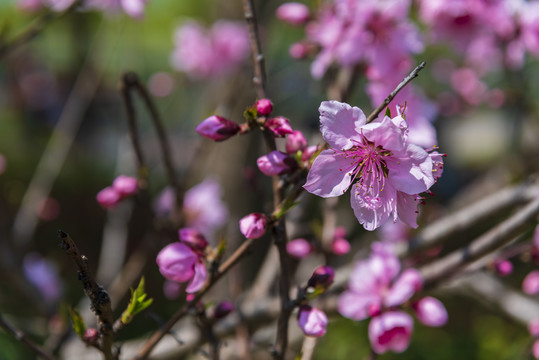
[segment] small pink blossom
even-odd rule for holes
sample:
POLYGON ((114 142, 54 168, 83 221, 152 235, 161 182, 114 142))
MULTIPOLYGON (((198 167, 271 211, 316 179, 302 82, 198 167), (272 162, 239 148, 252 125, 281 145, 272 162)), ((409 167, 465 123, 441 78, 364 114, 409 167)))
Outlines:
POLYGON ((414 303, 413 308, 415 312, 416 316, 419 321, 425 325, 433 327, 439 327, 445 325, 448 319, 448 315, 447 311, 442 303, 438 299, 431 297, 425 297, 414 303))
POLYGON ((286 150, 288 154, 294 154, 298 152, 296 151, 304 150, 307 146, 307 141, 305 137, 301 131, 297 130, 295 130, 287 136, 286 141, 286 150))
POLYGON ((83 336, 83 340, 88 343, 97 344, 97 343, 99 339, 99 333, 97 329, 95 328, 87 328, 84 332, 83 336))
POLYGON ((539 337, 539 318, 533 318, 528 324, 528 329, 530 334, 534 337, 539 337))
POLYGON ((299 259, 305 258, 307 256, 313 251, 313 247, 306 239, 302 238, 298 238, 288 242, 286 245, 287 253, 292 256, 299 259))
POLYGON ((270 99, 261 99, 256 102, 256 107, 258 114, 262 116, 266 116, 270 114, 273 110, 273 105, 270 99))
POLYGON ((269 119, 265 122, 265 126, 272 132, 275 137, 283 137, 288 134, 292 134, 293 130, 289 123, 289 121, 287 118, 280 116, 269 119))
POLYGON ((382 309, 400 305, 411 298, 422 286, 422 277, 418 270, 411 268, 407 269, 400 274, 400 262, 396 256, 377 243, 375 249, 369 258, 357 263, 351 273, 348 284, 348 289, 341 294, 338 300, 338 310, 343 316, 355 320, 362 320, 372 316, 372 308, 382 309))
POLYGON ((308 305, 302 305, 299 310, 298 315, 298 324, 306 336, 320 337, 325 335, 328 323, 328 318, 324 312, 316 308, 312 307, 308 305))
POLYGON ((277 8, 276 13, 277 18, 291 25, 297 26, 305 24, 309 19, 309 8, 304 4, 296 2, 289 2, 281 5, 277 8))
POLYGON ((427 152, 418 146, 407 142, 405 130, 407 124, 400 115, 392 119, 388 117, 366 124, 366 117, 359 108, 335 101, 325 101, 319 106, 322 136, 330 148, 321 152, 315 160, 309 172, 304 189, 323 198, 341 196, 351 187, 351 203, 355 216, 365 229, 373 231, 391 217, 395 221, 399 218, 412 227, 416 227, 417 209, 419 193, 427 191, 434 183, 432 159, 427 152))
POLYGON ((197 292, 205 283, 207 276, 206 268, 195 251, 188 246, 180 242, 175 242, 164 247, 157 256, 156 261, 160 272, 166 279, 181 283, 188 282, 186 292, 191 293, 197 292))
POLYGON ((506 276, 510 275, 513 271, 513 267, 512 263, 508 260, 499 260, 494 263, 494 264, 496 272, 501 276, 506 276))
POLYGON ((248 239, 255 239, 263 236, 266 230, 268 220, 265 214, 258 213, 252 213, 242 218, 239 222, 240 232, 248 239))
POLYGON ((351 246, 349 242, 344 238, 337 238, 335 239, 334 239, 331 245, 333 253, 336 255, 344 255, 350 252, 351 246))
POLYGON ((306 44, 301 42, 297 42, 297 43, 292 44, 289 49, 289 55, 294 59, 301 59, 305 58, 308 54, 309 52, 309 48, 306 44))
POLYGON ((121 197, 129 196, 135 194, 138 190, 138 181, 136 178, 124 175, 119 175, 113 182, 112 186, 121 197))
POLYGON ((379 354, 389 351, 400 353, 406 350, 409 344, 413 330, 413 319, 406 313, 399 311, 389 311, 373 318, 369 324, 369 328, 368 330, 370 343, 374 351, 379 354))
POLYGON ((100 190, 96 196, 97 203, 98 202, 103 208, 107 209, 111 209, 115 207, 120 201, 122 197, 121 196, 112 186, 110 186, 100 190))
POLYGON ((185 73, 192 79, 207 79, 226 75, 240 67, 243 62, 249 54, 249 44, 247 28, 243 23, 222 20, 217 22, 208 30, 204 29, 200 24, 194 21, 188 21, 176 30, 175 37, 175 46, 171 60, 174 68, 185 73))
POLYGON ((23 269, 26 279, 37 288, 42 298, 49 303, 53 303, 59 300, 63 292, 63 286, 59 274, 58 268, 56 264, 44 258, 39 253, 28 253, 23 260, 23 269))
POLYGON ((539 270, 532 270, 524 279, 522 285, 523 290, 526 294, 533 295, 539 293, 539 270))
POLYGON ((226 119, 220 116, 214 115, 207 118, 200 123, 196 128, 196 132, 205 137, 215 141, 222 141, 227 139, 235 135, 240 131, 240 127, 236 123, 226 119))
POLYGON ((263 173, 268 176, 272 176, 281 175, 293 171, 297 166, 297 162, 286 154, 279 151, 273 151, 268 154, 262 156, 257 159, 257 163, 259 170, 263 173))

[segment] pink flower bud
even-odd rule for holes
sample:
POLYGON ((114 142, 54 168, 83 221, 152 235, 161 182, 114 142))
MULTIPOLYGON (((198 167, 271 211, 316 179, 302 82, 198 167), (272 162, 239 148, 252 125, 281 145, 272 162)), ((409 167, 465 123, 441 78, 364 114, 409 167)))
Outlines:
POLYGON ((309 49, 307 45, 303 43, 299 42, 292 44, 289 49, 289 54, 293 59, 297 59, 297 60, 305 58, 309 52, 309 49))
POLYGON ((413 330, 413 319, 406 313, 399 311, 390 311, 375 317, 370 321, 368 330, 370 343, 374 351, 379 354, 384 353, 389 350, 398 353, 400 353, 406 350, 409 344, 413 330))
POLYGON ((303 258, 307 256, 311 253, 313 249, 311 244, 307 240, 303 238, 298 238, 287 242, 286 247, 288 254, 294 257, 299 259, 303 258))
POLYGON ((424 297, 417 302, 413 305, 413 309, 414 309, 418 320, 425 325, 433 327, 439 327, 445 325, 448 319, 448 315, 447 311, 442 303, 438 299, 431 297, 424 297))
POLYGON ((350 251, 351 247, 349 242, 344 238, 336 238, 332 243, 332 250, 335 255, 344 255, 348 253, 350 251))
POLYGON ((293 133, 293 130, 289 123, 289 121, 287 118, 280 116, 269 119, 269 120, 266 121, 265 125, 268 129, 272 131, 273 135, 276 137, 284 137, 285 135, 293 133))
POLYGON ((532 271, 524 278, 522 286, 523 290, 526 294, 533 295, 539 293, 539 271, 537 270, 533 270, 535 271, 532 271))
POLYGON ((513 266, 511 262, 507 260, 500 260, 496 261, 494 265, 495 265, 496 272, 501 276, 507 276, 512 273, 513 269, 513 266))
POLYGON ((306 336, 320 337, 325 335, 328 323, 328 318, 324 312, 308 305, 302 305, 299 310, 298 315, 298 324, 306 336))
POLYGON ((83 340, 87 343, 97 343, 97 342, 99 339, 99 334, 97 329, 95 328, 87 328, 84 333, 83 336, 83 340))
POLYGON ((334 232, 334 238, 345 238, 347 234, 346 228, 345 228, 341 226, 336 226, 334 232))
POLYGON ((114 208, 120 201, 121 199, 121 195, 112 187, 107 187, 103 189, 96 195, 96 200, 103 208, 110 209, 114 208))
POLYGON ((326 290, 333 282, 335 273, 333 269, 329 266, 320 266, 316 268, 311 277, 308 281, 307 287, 311 288, 320 289, 326 290))
POLYGON ((301 131, 297 130, 296 130, 291 133, 291 134, 287 136, 286 143, 286 150, 288 154, 294 154, 298 151, 300 150, 304 150, 307 146, 307 142, 304 136, 301 131))
POLYGON ((299 26, 305 24, 309 19, 309 8, 304 4, 296 2, 291 2, 283 4, 277 8, 276 13, 277 18, 291 25, 295 26, 299 26))
POLYGON ((252 213, 242 218, 239 222, 240 232, 248 239, 255 239, 260 237, 265 234, 268 219, 267 219, 266 215, 259 213, 252 213))
POLYGON ((183 228, 178 231, 180 241, 187 245, 192 249, 199 253, 204 251, 208 244, 205 237, 197 230, 193 228, 183 228))
POLYGON ((307 162, 311 159, 313 155, 319 151, 319 146, 317 145, 311 145, 304 149, 302 155, 302 161, 307 162))
POLYGON ((213 316, 213 318, 217 319, 221 319, 225 317, 230 313, 235 310, 235 308, 231 301, 222 301, 222 302, 218 304, 214 311, 213 316))
POLYGON ((291 158, 287 155, 279 151, 273 151, 266 155, 262 156, 257 159, 257 165, 261 172, 268 176, 280 175, 291 172, 297 167, 297 162, 291 158))
POLYGON ((273 106, 272 102, 268 99, 261 99, 256 102, 256 108, 259 115, 266 116, 270 114, 273 110, 273 106))
POLYGON ((196 128, 196 132, 205 137, 211 139, 215 141, 222 141, 227 139, 236 134, 240 131, 240 127, 236 123, 219 116, 214 115, 207 118, 200 123, 196 128))
POLYGON ((129 196, 135 194, 138 190, 138 182, 136 178, 124 175, 119 175, 113 182, 112 186, 120 196, 124 197, 125 196, 129 196))
POLYGON ((156 260, 160 273, 168 280, 179 282, 185 282, 191 280, 194 275, 194 267, 198 260, 198 256, 191 248, 184 244, 179 242, 175 242, 164 247, 158 254, 156 260))

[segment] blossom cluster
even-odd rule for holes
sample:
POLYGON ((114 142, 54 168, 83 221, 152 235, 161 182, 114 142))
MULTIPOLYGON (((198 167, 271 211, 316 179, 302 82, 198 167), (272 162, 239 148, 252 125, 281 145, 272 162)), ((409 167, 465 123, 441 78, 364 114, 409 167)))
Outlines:
MULTIPOLYGON (((143 19, 145 7, 149 0, 85 0, 82 5, 82 9, 97 10, 114 13, 121 10, 131 17, 138 19, 143 19)), ((55 11, 60 12, 64 11, 74 4, 76 0, 18 0, 17 6, 22 9, 28 11, 36 11, 43 7, 48 7, 55 11)))
POLYGON ((138 181, 136 178, 124 175, 119 175, 113 182, 112 186, 107 187, 98 192, 96 196, 97 202, 104 208, 111 209, 117 206, 121 200, 134 194, 138 191, 138 181))

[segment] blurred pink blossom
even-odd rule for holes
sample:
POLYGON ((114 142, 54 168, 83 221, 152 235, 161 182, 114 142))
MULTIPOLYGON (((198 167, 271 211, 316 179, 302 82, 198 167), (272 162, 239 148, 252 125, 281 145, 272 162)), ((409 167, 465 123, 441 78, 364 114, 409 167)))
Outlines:
POLYGON ((510 275, 513 271, 513 267, 512 263, 508 260, 503 259, 501 260, 496 260, 494 264, 496 272, 501 276, 506 276, 510 275))
POLYGON ((277 8, 276 13, 277 18, 291 25, 298 26, 306 23, 309 19, 309 8, 304 4, 296 2, 289 2, 281 5, 277 8))
POLYGON ((409 344, 413 330, 413 319, 406 313, 399 311, 390 311, 373 318, 369 324, 369 328, 368 330, 370 343, 373 349, 376 353, 381 354, 390 351, 398 353, 405 351, 409 344))
POLYGON ((312 307, 308 305, 303 305, 299 307, 298 318, 298 324, 306 336, 320 337, 325 335, 328 322, 328 318, 324 312, 316 308, 312 307))
POLYGON ((96 198, 97 202, 105 209, 111 209, 118 205, 121 200, 121 195, 111 186, 106 187, 97 193, 96 198))
POLYGON ((306 239, 302 238, 298 238, 287 242, 286 247, 287 253, 292 256, 299 259, 303 258, 309 255, 313 250, 312 246, 306 239))
POLYGON ((129 196, 135 194, 138 190, 138 180, 134 177, 123 175, 119 175, 113 182, 112 186, 118 193, 122 197, 129 196))
POLYGON ((214 77, 226 75, 239 67, 249 54, 249 46, 247 28, 243 23, 222 20, 213 24, 212 28, 208 30, 204 29, 200 24, 194 21, 188 21, 176 30, 175 35, 175 46, 171 59, 173 67, 177 70, 186 73, 191 79, 206 79, 214 77))
POLYGON ((539 293, 539 270, 534 270, 527 274, 527 275, 524 279, 522 284, 522 288, 525 293, 530 295, 534 295, 538 293, 539 293))
POLYGON ((165 97, 171 94, 174 89, 175 85, 175 79, 169 74, 165 72, 157 72, 150 77, 148 81, 148 89, 154 96, 159 97, 165 97))
POLYGON ((447 311, 444 306, 438 299, 431 297, 427 296, 414 303, 413 306, 416 316, 419 321, 425 325, 433 327, 439 327, 445 325, 448 319, 448 315, 447 311))
POLYGON ((24 274, 28 281, 34 285, 39 291, 44 300, 51 303, 59 300, 63 292, 63 288, 61 280, 58 273, 58 269, 56 264, 44 258, 38 253, 33 252, 26 254, 22 262, 24 274))
POLYGON ((297 162, 286 154, 279 151, 273 151, 268 154, 262 156, 257 159, 257 165, 260 171, 266 175, 271 176, 280 175, 291 172, 297 167, 297 162))
POLYGON ((271 131, 275 137, 284 137, 285 135, 293 133, 293 130, 287 118, 280 116, 268 119, 265 123, 265 127, 271 131))
POLYGON ((295 130, 287 136, 286 141, 286 150, 288 154, 294 154, 301 150, 302 152, 307 146, 307 141, 305 137, 301 131, 297 130, 295 130))
POLYGON ((195 251, 185 244, 181 242, 175 242, 164 247, 158 254, 156 260, 160 272, 166 279, 180 283, 188 282, 186 292, 191 293, 197 292, 204 284, 206 280, 207 274, 205 266, 202 261, 202 259, 195 251))

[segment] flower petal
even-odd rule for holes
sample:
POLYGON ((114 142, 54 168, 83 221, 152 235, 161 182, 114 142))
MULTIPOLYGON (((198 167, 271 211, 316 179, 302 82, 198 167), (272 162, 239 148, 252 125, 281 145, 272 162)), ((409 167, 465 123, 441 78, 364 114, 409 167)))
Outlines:
POLYGON ((162 275, 169 280, 180 282, 184 282, 190 280, 194 274, 193 266, 197 262, 198 256, 191 248, 179 242, 175 242, 164 247, 157 256, 156 261, 162 275))
POLYGON ((340 150, 347 149, 353 146, 352 138, 360 141, 359 130, 366 122, 366 118, 362 110, 356 107, 353 107, 347 104, 336 101, 323 101, 319 107, 321 127, 320 128, 322 135, 331 148, 340 150))
POLYGON ((339 296, 337 308, 340 314, 345 317, 351 319, 358 321, 368 318, 370 315, 369 311, 371 306, 380 307, 381 301, 380 297, 374 294, 360 294, 353 291, 345 291, 339 296))
POLYGON ((390 214, 394 212, 396 205, 396 190, 387 182, 380 196, 374 197, 369 195, 357 184, 352 187, 351 194, 351 206, 353 209, 356 217, 366 230, 372 231, 381 226, 388 218, 390 214))
POLYGON ((421 274, 418 270, 410 268, 405 270, 399 277, 395 282, 387 294, 384 299, 384 305, 387 307, 397 306, 402 304, 411 298, 417 290, 418 291, 422 286, 423 280, 421 274))
POLYGON ((408 144, 406 148, 406 156, 400 158, 397 163, 391 162, 387 164, 389 171, 388 178, 395 189, 408 194, 418 194, 425 191, 431 187, 435 183, 432 171, 433 164, 431 158, 425 150, 416 145, 408 144))
POLYGON ((316 158, 308 174, 306 183, 303 187, 308 191, 314 194, 325 198, 330 197, 334 197, 342 195, 349 188, 351 181, 351 174, 346 170, 350 165, 350 160, 338 155, 334 150, 329 149, 321 152, 316 158))
POLYGON ((418 212, 417 207, 419 203, 418 196, 416 195, 410 195, 400 191, 397 191, 397 210, 398 218, 408 225, 413 228, 418 228, 417 221, 418 212))
POLYGON ((448 315, 447 311, 442 302, 435 298, 431 297, 424 297, 414 304, 413 307, 416 313, 418 320, 425 325, 434 327, 438 327, 442 326, 446 323, 448 319, 448 315))
POLYGON ((399 153, 402 152, 405 146, 403 130, 393 122, 391 118, 386 116, 380 121, 374 121, 362 127, 361 132, 369 141, 374 143, 377 146, 381 146, 386 150, 399 153))
POLYGON ((372 319, 369 325, 369 340, 374 351, 379 354, 383 353, 389 350, 399 353, 405 351, 409 344, 413 330, 413 319, 406 313, 399 311, 390 311, 383 314, 372 319))
POLYGON ((189 293, 194 293, 201 289, 203 286, 206 280, 207 276, 207 271, 205 265, 199 262, 196 262, 194 266, 194 275, 193 277, 186 288, 186 292, 189 293))

